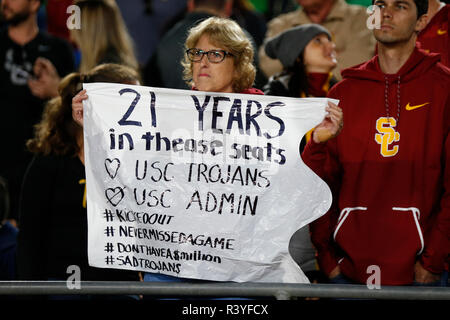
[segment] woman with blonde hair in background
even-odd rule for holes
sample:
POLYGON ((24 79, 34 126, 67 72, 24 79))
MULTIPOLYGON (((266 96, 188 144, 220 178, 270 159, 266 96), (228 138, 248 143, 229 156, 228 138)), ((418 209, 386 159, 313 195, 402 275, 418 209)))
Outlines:
MULTIPOLYGON (((74 4, 80 8, 81 15, 80 28, 71 30, 71 37, 79 49, 81 62, 78 67, 79 72, 86 72, 99 65, 105 63, 114 63, 127 66, 139 72, 139 65, 134 51, 132 39, 127 29, 115 0, 75 0, 74 4)), ((39 79, 32 80, 30 87, 35 93, 44 92, 48 92, 51 98, 58 95, 58 85, 61 80, 54 66, 48 59, 38 58, 35 63, 34 70, 35 74, 40 74, 39 79)))
MULTIPOLYGON (((263 90, 266 95, 283 96, 296 98, 317 97, 326 97, 329 89, 337 82, 331 72, 337 64, 335 47, 330 32, 322 26, 317 24, 305 24, 287 30, 276 36, 267 40, 265 44, 265 51, 268 57, 279 60, 283 66, 283 71, 271 77, 263 90)), ((310 238, 309 227, 308 225, 298 230, 292 237, 289 246, 289 251, 293 258, 305 273, 311 282, 325 282, 326 278, 317 267, 316 252, 310 238)), ((303 138, 300 144, 300 154, 314 132, 313 128, 303 138)))
POLYGON ((77 0, 73 2, 81 9, 81 28, 71 30, 71 36, 81 51, 81 61, 79 69, 80 72, 85 72, 102 63, 116 63, 126 65, 138 71, 139 66, 135 55, 132 41, 115 0, 77 0))

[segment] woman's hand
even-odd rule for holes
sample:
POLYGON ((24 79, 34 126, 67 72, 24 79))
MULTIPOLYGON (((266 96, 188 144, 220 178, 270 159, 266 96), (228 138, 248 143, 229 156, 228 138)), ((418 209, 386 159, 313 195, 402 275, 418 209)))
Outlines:
POLYGON ((72 116, 75 122, 77 123, 81 126, 83 126, 83 105, 82 101, 88 99, 88 95, 86 94, 86 90, 83 90, 73 97, 72 102, 72 116))
POLYGON ((314 129, 313 136, 313 140, 317 143, 321 143, 333 138, 339 134, 342 129, 343 125, 343 113, 342 109, 333 103, 329 101, 326 110, 328 113, 325 117, 323 121, 314 129))

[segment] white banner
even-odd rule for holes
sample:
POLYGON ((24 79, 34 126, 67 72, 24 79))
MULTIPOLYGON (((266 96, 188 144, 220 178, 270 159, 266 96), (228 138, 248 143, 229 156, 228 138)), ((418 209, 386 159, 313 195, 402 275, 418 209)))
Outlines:
POLYGON ((300 99, 255 95, 214 93, 106 83, 84 84, 89 99, 84 102, 84 130, 88 223, 88 253, 90 265, 95 267, 137 270, 180 277, 220 281, 283 282, 301 283, 309 281, 288 253, 289 240, 295 231, 324 214, 331 205, 332 196, 328 186, 313 173, 302 161, 299 154, 301 136, 323 120, 327 99, 300 99))

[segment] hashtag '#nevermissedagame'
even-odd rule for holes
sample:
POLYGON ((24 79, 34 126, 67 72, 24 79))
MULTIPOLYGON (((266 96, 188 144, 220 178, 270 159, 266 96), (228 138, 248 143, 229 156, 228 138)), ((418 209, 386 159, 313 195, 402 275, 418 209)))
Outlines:
POLYGON ((110 226, 108 227, 106 227, 105 231, 105 235, 108 237, 113 237, 114 235, 114 228, 110 226))

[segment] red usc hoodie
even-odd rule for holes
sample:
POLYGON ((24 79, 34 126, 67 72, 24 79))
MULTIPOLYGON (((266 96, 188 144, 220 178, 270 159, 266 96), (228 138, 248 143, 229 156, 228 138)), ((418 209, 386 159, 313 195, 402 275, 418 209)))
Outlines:
POLYGON ((441 53, 441 61, 445 66, 450 67, 450 24, 449 26, 450 18, 450 4, 448 4, 440 9, 434 16, 424 29, 418 34, 417 41, 421 43, 421 48, 428 52, 441 53))
POLYGON ((318 251, 318 260, 322 270, 328 274, 339 264, 342 274, 364 284, 372 273, 368 267, 374 265, 380 267, 382 284, 387 285, 409 284, 413 281, 415 261, 420 258, 422 265, 431 272, 438 273, 443 271, 446 258, 449 254, 450 216, 450 70, 438 63, 439 57, 416 48, 397 74, 387 75, 380 70, 377 56, 367 62, 342 71, 343 80, 332 88, 328 96, 339 100, 344 113, 344 127, 340 134, 326 143, 316 144, 311 139, 302 156, 306 164, 326 181, 333 192, 334 203, 329 212, 311 224, 312 240, 318 251))

